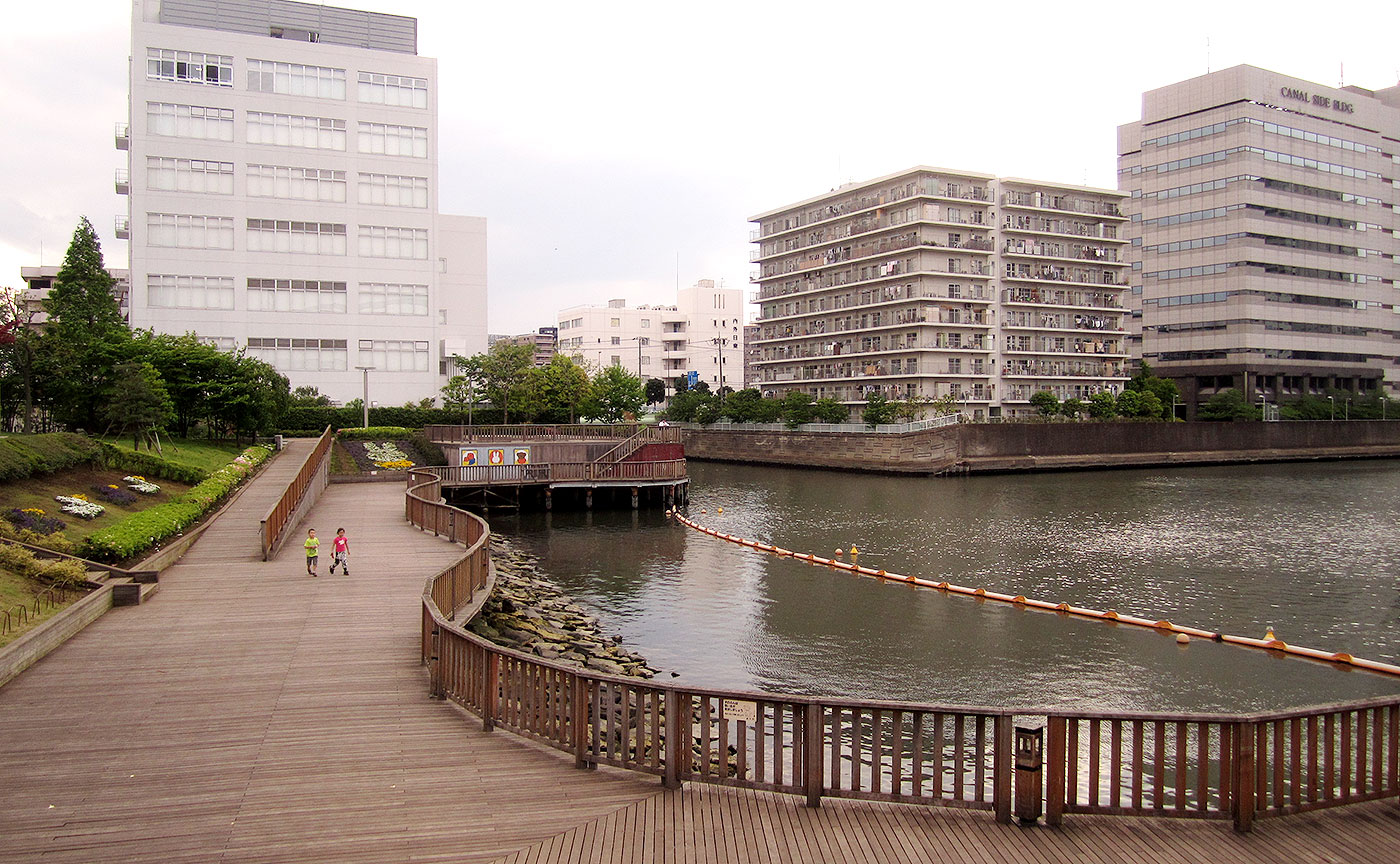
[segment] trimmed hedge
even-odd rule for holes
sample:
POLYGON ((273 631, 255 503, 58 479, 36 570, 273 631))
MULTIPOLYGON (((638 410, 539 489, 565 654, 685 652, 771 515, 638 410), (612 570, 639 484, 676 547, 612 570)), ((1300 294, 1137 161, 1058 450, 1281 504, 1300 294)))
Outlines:
POLYGON ((209 477, 209 473, 200 468, 174 463, 154 455, 130 451, 103 442, 103 463, 108 467, 118 469, 145 477, 154 477, 190 485, 198 484, 209 477))
MULTIPOLYGON (((285 435, 288 430, 316 430, 316 436, 329 425, 337 429, 359 427, 363 421, 362 410, 355 408, 318 407, 291 407, 281 417, 279 426, 285 435)), ((395 407, 372 407, 369 412, 370 426, 398 426, 412 429, 437 424, 459 425, 467 423, 468 414, 465 410, 430 409, 395 407)), ((471 414, 472 421, 479 425, 499 424, 503 417, 499 409, 478 407, 471 414)))
POLYGON ((15 435, 0 439, 0 482, 23 479, 35 474, 49 473, 85 464, 102 461, 103 445, 85 436, 64 432, 23 436, 15 435))
POLYGON ((239 486, 255 468, 270 456, 270 449, 260 445, 246 449, 230 463, 214 472, 179 498, 134 514, 118 523, 94 533, 83 542, 78 555, 96 561, 113 562, 134 557, 168 538, 181 532, 213 509, 239 486))
POLYGON ((407 439, 413 434, 413 430, 405 427, 383 426, 379 427, 359 428, 348 428, 336 430, 336 437, 346 440, 357 440, 380 439, 384 440, 407 439))

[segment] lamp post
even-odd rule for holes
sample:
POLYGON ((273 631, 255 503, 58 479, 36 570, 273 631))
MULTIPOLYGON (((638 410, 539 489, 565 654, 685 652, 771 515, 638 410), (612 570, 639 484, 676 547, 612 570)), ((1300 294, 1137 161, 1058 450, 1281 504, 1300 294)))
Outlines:
POLYGON ((1329 401, 1330 413, 1330 419, 1335 422, 1335 400, 1333 396, 1328 396, 1329 401))
POLYGON ((362 371, 363 375, 362 419, 363 428, 368 428, 369 401, 368 396, 368 372, 377 367, 369 366, 357 366, 356 369, 362 371))
POLYGON ((1344 410, 1344 420, 1349 421, 1349 407, 1351 399, 1347 398, 1345 401, 1344 410))

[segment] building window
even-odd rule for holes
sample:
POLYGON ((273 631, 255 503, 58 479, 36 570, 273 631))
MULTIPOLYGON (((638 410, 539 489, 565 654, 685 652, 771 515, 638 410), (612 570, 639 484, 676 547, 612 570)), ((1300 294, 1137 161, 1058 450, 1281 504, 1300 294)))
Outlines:
POLYGON ((211 336, 202 336, 198 338, 200 343, 213 347, 220 351, 229 352, 236 350, 236 341, 234 337, 211 336))
POLYGON ((428 316, 428 286, 416 284, 370 283, 360 283, 358 290, 358 309, 361 314, 419 316, 428 316))
POLYGON ((725 295, 721 294, 715 294, 713 297, 713 308, 718 309, 725 309, 725 295))
POLYGON ((362 153, 427 158, 427 128, 362 122, 356 125, 358 132, 357 141, 358 151, 362 153))
POLYGON ((427 79, 404 76, 366 72, 358 72, 358 101, 368 103, 417 108, 427 108, 427 79))
POLYGON ((232 88, 232 56, 219 55, 151 48, 147 48, 147 80, 155 80, 208 85, 232 88))
POLYGON ((347 286, 345 282, 320 281, 312 280, 247 278, 248 298, 247 307, 249 311, 276 312, 320 312, 343 313, 347 311, 347 286))
POLYGON ((428 234, 427 229, 385 226, 367 226, 361 225, 358 229, 358 254, 363 257, 426 260, 428 256, 428 234))
POLYGON ((253 59, 248 59, 248 91, 344 100, 346 92, 346 71, 340 69, 253 59))
POLYGON ((340 170, 249 164, 247 168, 247 194, 251 197, 265 197, 342 203, 346 201, 346 181, 345 172, 340 170))
POLYGON ((247 247, 249 251, 304 253, 326 255, 345 255, 347 250, 347 233, 345 224, 262 219, 247 219, 247 247))
POLYGON ((620 327, 620 318, 611 318, 609 326, 612 327, 620 327))
POLYGON ((428 370, 428 341, 390 340, 359 340, 359 359, 357 365, 372 366, 378 371, 393 371, 424 372, 428 370))
POLYGON ((246 134, 248 143, 342 151, 346 150, 346 125, 344 120, 307 116, 251 112, 247 112, 246 134))
POLYGON ((147 274, 147 306, 157 308, 233 310, 234 306, 232 277, 181 276, 158 274, 147 274))
POLYGON ((619 355, 611 355, 611 366, 620 366, 621 364, 619 355))
POLYGON ((621 336, 611 336, 611 345, 620 345, 621 340, 621 336))
POLYGON ((422 208, 428 207, 428 182, 426 177, 361 173, 358 176, 358 202, 362 204, 422 208))
POLYGON ((183 214, 147 213, 147 246, 162 247, 230 250, 234 248, 232 217, 226 217, 183 214))
POLYGON ((347 339, 265 338, 248 338, 247 354, 270 364, 276 369, 283 371, 334 371, 347 369, 347 339))
POLYGON ((645 328, 651 328, 651 319, 642 318, 640 327, 645 328))
POLYGON ((233 163, 202 160, 181 159, 147 156, 147 188, 152 190, 188 192, 225 195, 233 195, 233 163))
POLYGON ((234 129, 234 113, 232 109, 153 102, 147 102, 147 132, 152 135, 232 142, 234 129))

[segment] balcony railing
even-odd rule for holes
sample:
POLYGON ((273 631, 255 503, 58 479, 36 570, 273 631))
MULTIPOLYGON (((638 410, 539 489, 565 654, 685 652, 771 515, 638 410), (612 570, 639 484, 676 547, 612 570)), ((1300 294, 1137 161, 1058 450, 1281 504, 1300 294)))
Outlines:
POLYGON ((115 223, 115 236, 119 239, 129 239, 130 235, 130 220, 128 216, 117 216, 114 221, 115 223))
POLYGON ((114 136, 116 149, 121 150, 128 150, 130 145, 130 128, 128 123, 124 122, 117 122, 115 126, 114 136))
POLYGON ((129 194, 130 190, 129 177, 129 170, 125 168, 118 168, 115 172, 114 184, 116 193, 122 195, 129 194))

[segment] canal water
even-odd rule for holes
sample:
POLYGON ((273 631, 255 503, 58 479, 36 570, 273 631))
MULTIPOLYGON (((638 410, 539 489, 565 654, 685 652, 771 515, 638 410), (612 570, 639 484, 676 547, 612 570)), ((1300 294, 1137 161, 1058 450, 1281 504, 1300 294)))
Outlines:
MULTIPOLYGON (((856 545, 862 566, 1257 637, 1269 626, 1286 642, 1400 664, 1400 461, 1366 461, 946 478, 913 478, 691 462, 690 518, 725 532, 823 556, 856 545)), ((1185 647, 1154 631, 1046 613, 858 577, 739 547, 680 526, 656 511, 490 513, 491 526, 537 557, 549 576, 673 680, 699 686, 970 705, 1127 710, 1240 711, 1292 707, 1400 693, 1400 679, 1198 640, 1185 647)))

